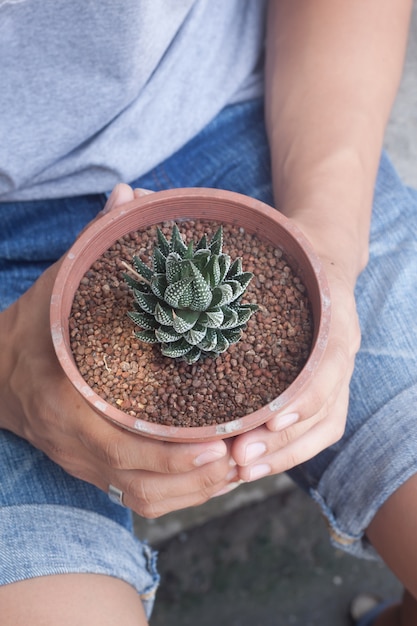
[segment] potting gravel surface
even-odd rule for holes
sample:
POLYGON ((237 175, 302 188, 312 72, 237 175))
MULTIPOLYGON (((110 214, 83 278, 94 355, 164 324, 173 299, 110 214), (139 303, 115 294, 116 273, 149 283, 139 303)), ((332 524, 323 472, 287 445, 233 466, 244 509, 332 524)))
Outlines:
MULTIPOLYGON (((138 418, 174 426, 198 426, 229 421, 255 411, 281 394, 297 376, 307 360, 312 340, 312 317, 305 287, 290 267, 281 250, 261 241, 241 228, 225 224, 223 250, 233 258, 241 257, 244 271, 254 272, 254 276, 241 302, 256 302, 260 308, 250 319, 240 341, 215 359, 207 357, 192 365, 163 356, 156 345, 143 344, 134 336, 137 328, 127 314, 133 308, 133 294, 123 278, 126 268, 122 262, 132 265, 132 256, 136 255, 149 265, 156 238, 156 226, 123 237, 106 252, 83 277, 75 296, 69 322, 72 352, 80 372, 91 388, 109 403, 138 418)), ((193 239, 195 245, 205 232, 210 238, 219 225, 212 222, 186 221, 177 224, 186 243, 193 239)), ((170 238, 172 222, 158 225, 166 236, 170 238)))

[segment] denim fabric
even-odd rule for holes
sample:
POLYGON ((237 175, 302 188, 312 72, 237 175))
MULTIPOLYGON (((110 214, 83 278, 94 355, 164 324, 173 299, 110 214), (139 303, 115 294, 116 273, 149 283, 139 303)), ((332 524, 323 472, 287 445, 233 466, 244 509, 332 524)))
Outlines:
POLYGON ((156 556, 147 544, 136 539, 133 533, 132 515, 129 510, 112 503, 106 494, 95 487, 72 477, 24 440, 6 431, 0 431, 0 585, 37 576, 65 573, 91 573, 112 575, 131 584, 141 596, 146 613, 150 616, 159 579, 156 569, 156 556))
POLYGON ((344 437, 335 445, 291 472, 293 478, 311 493, 313 497, 321 506, 329 522, 333 543, 353 554, 372 557, 375 553, 364 537, 364 531, 378 509, 395 490, 417 471, 417 435, 416 422, 417 386, 417 191, 403 185, 387 156, 383 153, 375 190, 370 245, 370 261, 357 282, 356 297, 362 333, 362 340, 351 383, 348 420, 344 437))
MULTIPOLYGON (((346 434, 340 442, 291 472, 296 481, 318 502, 327 518, 335 545, 360 556, 372 556, 374 552, 363 537, 367 525, 386 498, 417 470, 417 451, 414 413, 417 397, 417 315, 417 291, 415 287, 417 272, 417 193, 404 187, 387 159, 383 154, 376 190, 371 239, 371 258, 357 285, 358 308, 363 332, 363 339, 351 385, 351 397, 346 434)), ((37 450, 13 435, 0 431, 0 528, 0 583, 60 571, 100 571, 129 580, 143 597, 149 598, 148 615, 157 581, 153 556, 148 547, 132 538, 130 513, 113 503, 97 489, 69 476, 37 450)), ((264 127, 262 104, 258 101, 228 107, 198 136, 172 157, 132 184, 154 190, 194 186, 220 187, 248 194, 272 204, 269 155, 264 127)), ((104 205, 107 193, 92 196, 0 205, 0 302, 3 309, 26 290, 47 265, 63 254, 81 229, 104 205)))

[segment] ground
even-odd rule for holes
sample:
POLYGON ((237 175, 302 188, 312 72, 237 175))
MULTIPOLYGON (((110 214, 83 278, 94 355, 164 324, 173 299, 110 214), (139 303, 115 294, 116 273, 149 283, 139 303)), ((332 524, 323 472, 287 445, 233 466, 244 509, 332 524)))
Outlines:
POLYGON ((318 509, 308 496, 295 487, 261 501, 239 509, 181 533, 159 545, 159 567, 162 579, 151 626, 224 626, 349 626, 348 605, 353 596, 365 590, 389 598, 398 597, 402 588, 380 562, 359 560, 333 548, 329 542, 326 528, 318 509))

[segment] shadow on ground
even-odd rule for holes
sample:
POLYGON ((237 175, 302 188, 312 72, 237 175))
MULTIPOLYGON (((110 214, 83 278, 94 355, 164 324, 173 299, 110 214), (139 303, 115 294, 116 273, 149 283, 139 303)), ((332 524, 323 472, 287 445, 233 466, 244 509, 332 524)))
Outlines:
POLYGON ((360 591, 374 592, 390 598, 400 596, 400 586, 382 564, 372 561, 362 561, 334 549, 329 543, 325 525, 315 504, 303 493, 294 488, 284 493, 270 497, 259 503, 248 506, 184 532, 158 545, 159 553, 159 565, 162 581, 150 626, 293 626, 349 626, 348 609, 350 599, 360 591))

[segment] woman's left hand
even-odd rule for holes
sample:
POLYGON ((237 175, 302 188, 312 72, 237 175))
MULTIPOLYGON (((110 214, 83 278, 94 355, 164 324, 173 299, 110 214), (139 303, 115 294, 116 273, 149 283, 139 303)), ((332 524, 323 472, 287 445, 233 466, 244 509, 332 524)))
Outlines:
POLYGON ((238 465, 240 479, 244 481, 252 481, 269 474, 281 473, 310 459, 320 452, 340 439, 344 432, 347 414, 350 380, 353 370, 355 356, 360 344, 360 332, 352 284, 334 262, 322 259, 329 283, 331 298, 331 323, 327 347, 316 375, 292 404, 279 412, 264 425, 237 437, 232 444, 232 455, 238 465))

